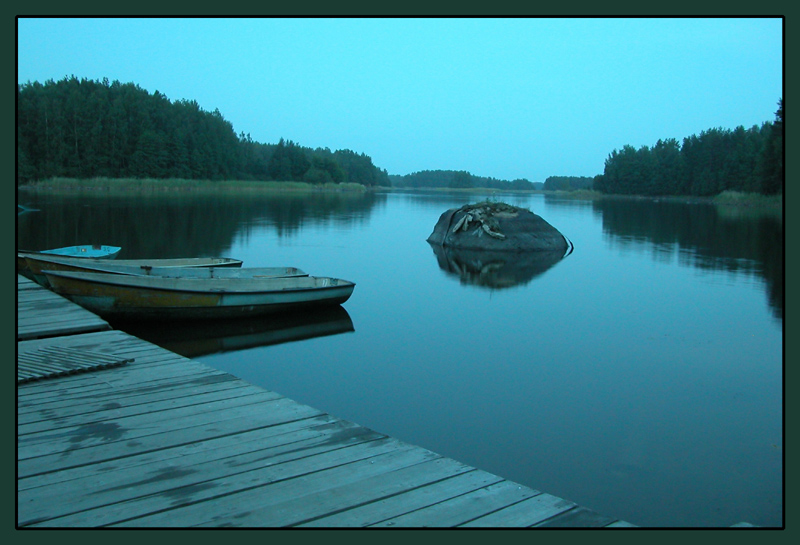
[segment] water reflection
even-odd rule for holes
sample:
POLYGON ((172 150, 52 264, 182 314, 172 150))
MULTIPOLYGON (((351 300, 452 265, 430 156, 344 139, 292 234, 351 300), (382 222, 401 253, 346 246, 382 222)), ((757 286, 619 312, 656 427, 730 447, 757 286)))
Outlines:
POLYGON ((340 306, 259 317, 209 322, 191 322, 171 321, 167 324, 156 322, 135 322, 115 321, 112 326, 176 353, 189 358, 212 354, 285 343, 355 331, 353 323, 347 311, 340 306))
POLYGON ((681 265, 706 271, 757 276, 766 280, 769 305, 776 317, 782 319, 784 311, 784 265, 783 261, 784 231, 782 214, 773 210, 664 200, 607 198, 590 201, 574 201, 546 197, 545 201, 550 206, 575 208, 590 205, 594 214, 602 220, 603 235, 612 246, 621 250, 648 253, 655 261, 664 262, 675 260, 681 265))
MULTIPOLYGON (((120 259, 225 256, 236 240, 246 244, 251 235, 268 228, 281 237, 297 234, 305 225, 334 224, 356 231, 366 227, 374 211, 386 208, 389 198, 427 210, 456 206, 488 197, 484 194, 461 193, 289 192, 266 195, 223 195, 161 194, 142 196, 75 195, 66 196, 19 194, 25 206, 39 211, 17 215, 17 248, 42 249, 94 243, 121 246, 120 259)), ((657 262, 671 262, 707 271, 751 275, 765 279, 769 304, 775 316, 782 319, 784 311, 783 217, 752 208, 726 207, 681 202, 607 198, 590 201, 551 196, 511 195, 500 195, 503 201, 534 210, 543 205, 564 211, 566 219, 589 211, 602 221, 602 233, 613 249, 648 253, 657 262)), ((487 257, 436 255, 442 269, 474 285, 497 287, 527 283, 558 261, 543 258, 539 264, 503 264, 501 270, 494 267, 495 259, 487 257)), ((396 206, 387 208, 392 215, 396 206)))
POLYGON ((74 195, 66 196, 25 196, 41 212, 17 216, 17 248, 41 249, 93 243, 113 245, 123 247, 119 259, 221 256, 237 237, 246 237, 252 229, 261 229, 264 224, 272 226, 281 237, 293 234, 306 224, 332 222, 353 227, 367 220, 375 207, 385 202, 387 195, 371 192, 287 192, 264 195, 221 194, 217 195, 177 195, 169 194, 118 196, 74 195))
POLYGON ((436 244, 430 244, 437 259, 440 268, 449 274, 458 278, 462 284, 494 289, 507 288, 526 284, 551 268, 565 256, 562 251, 552 252, 547 251, 513 252, 465 250, 446 247, 436 244))

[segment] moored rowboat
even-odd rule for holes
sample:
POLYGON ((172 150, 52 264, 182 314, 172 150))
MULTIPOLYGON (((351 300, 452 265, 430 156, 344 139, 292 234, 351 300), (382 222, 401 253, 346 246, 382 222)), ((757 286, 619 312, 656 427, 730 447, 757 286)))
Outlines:
POLYGON ((40 255, 70 257, 81 259, 95 259, 108 260, 115 259, 121 250, 121 247, 105 245, 79 245, 39 251, 17 250, 17 272, 26 276, 32 279, 32 274, 28 267, 26 260, 26 256, 31 255, 40 255))
MULTIPOLYGON (((50 286, 42 270, 85 272, 101 272, 131 275, 168 275, 170 270, 177 271, 186 271, 185 275, 191 275, 187 271, 212 268, 219 270, 230 268, 234 269, 242 267, 243 261, 234 259, 221 257, 197 258, 139 259, 117 260, 73 258, 39 254, 23 254, 26 262, 30 277, 45 287, 50 286)), ((210 273, 200 272, 197 276, 205 276, 210 273)))
POLYGON ((119 275, 106 273, 51 271, 44 270, 45 274, 53 290, 85 308, 102 316, 112 318, 189 319, 260 315, 295 307, 343 304, 351 295, 356 285, 352 282, 336 278, 305 276, 270 278, 199 278, 119 275))
POLYGON ((46 250, 32 252, 23 250, 18 253, 39 253, 71 257, 88 258, 113 259, 121 252, 121 247, 106 245, 78 245, 46 250))

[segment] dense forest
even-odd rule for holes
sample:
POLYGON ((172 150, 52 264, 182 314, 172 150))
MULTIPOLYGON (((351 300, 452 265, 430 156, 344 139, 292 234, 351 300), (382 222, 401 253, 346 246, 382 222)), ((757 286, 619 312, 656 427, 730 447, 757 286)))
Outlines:
POLYGON ((404 175, 390 175, 389 178, 393 187, 400 188, 448 188, 453 189, 476 188, 485 188, 503 190, 524 190, 541 189, 541 184, 536 184, 524 179, 518 179, 511 181, 473 175, 466 171, 442 170, 427 170, 404 175))
POLYGON ((157 91, 151 94, 135 84, 72 78, 29 83, 17 86, 17 184, 53 178, 136 178, 213 180, 302 181, 317 184, 355 183, 370 187, 425 188, 487 188, 501 190, 564 190, 591 189, 610 194, 711 196, 727 190, 773 195, 783 193, 783 99, 779 100, 775 121, 750 128, 713 129, 679 140, 673 139, 660 140, 652 147, 627 145, 607 156, 603 174, 593 177, 551 176, 543 183, 519 179, 509 181, 452 170, 428 170, 401 176, 391 175, 374 165, 370 156, 349 150, 312 149, 282 138, 276 145, 254 142, 248 133, 238 134, 218 110, 206 112, 193 100, 172 101, 157 91))
POLYGON ((52 80, 22 84, 17 87, 17 184, 57 177, 78 178, 165 178, 211 180, 304 181, 316 184, 352 182, 370 186, 389 186, 388 173, 376 167, 369 156, 349 150, 311 149, 282 138, 276 145, 254 142, 248 134, 236 134, 232 126, 219 111, 203 111, 195 101, 181 100, 173 102, 157 91, 152 94, 134 84, 80 79, 73 76, 56 82, 52 80))
POLYGON ((783 135, 783 100, 779 99, 775 121, 746 129, 740 126, 732 130, 716 128, 685 138, 681 144, 675 139, 659 140, 653 147, 643 146, 638 149, 628 145, 621 150, 614 150, 606 160, 603 174, 595 177, 593 188, 601 193, 647 195, 684 195, 711 196, 726 191, 757 193, 768 195, 782 194, 784 174, 783 135))
POLYGON ((545 181, 542 188, 547 191, 572 191, 586 189, 592 189, 594 181, 593 177, 559 176, 550 176, 545 181))

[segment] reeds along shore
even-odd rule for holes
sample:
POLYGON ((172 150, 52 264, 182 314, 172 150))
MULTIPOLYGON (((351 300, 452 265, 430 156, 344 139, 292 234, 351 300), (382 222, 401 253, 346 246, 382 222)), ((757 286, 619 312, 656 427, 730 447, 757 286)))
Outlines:
POLYGON ((253 181, 231 180, 220 181, 177 179, 118 179, 100 178, 84 179, 62 178, 54 178, 19 186, 18 190, 26 191, 56 193, 102 192, 127 194, 134 193, 217 192, 249 193, 272 192, 352 191, 357 192, 366 191, 366 187, 357 183, 325 184, 312 184, 304 182, 253 181))
MULTIPOLYGON (((223 192, 237 194, 269 193, 274 192, 318 192, 322 191, 343 192, 364 192, 370 190, 392 191, 392 187, 378 187, 369 189, 363 185, 354 183, 328 184, 313 184, 304 182, 284 181, 257 181, 227 180, 223 181, 176 179, 121 179, 99 178, 86 179, 64 178, 53 178, 18 186, 17 190, 29 192, 64 193, 72 194, 84 192, 117 194, 131 194, 135 193, 154 194, 164 193, 171 194, 184 192, 205 193, 223 192)), ((571 191, 519 191, 523 193, 540 193, 581 200, 588 200, 608 198, 626 198, 655 200, 705 202, 723 206, 739 206, 778 209, 783 209, 783 195, 766 195, 726 190, 715 196, 701 197, 684 195, 650 196, 605 194, 595 190, 582 189, 571 191)), ((468 188, 458 189, 436 188, 415 188, 411 191, 448 191, 496 193, 498 191, 490 188, 468 188)), ((407 192, 409 188, 397 188, 407 192)))

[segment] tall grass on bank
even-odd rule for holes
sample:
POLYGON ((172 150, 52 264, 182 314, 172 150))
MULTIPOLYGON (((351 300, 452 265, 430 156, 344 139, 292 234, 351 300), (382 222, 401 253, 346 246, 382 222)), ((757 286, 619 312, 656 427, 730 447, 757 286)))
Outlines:
POLYGON ((714 204, 723 205, 748 206, 757 207, 771 207, 778 208, 782 207, 783 201, 782 195, 765 195, 754 193, 748 193, 732 191, 725 191, 713 198, 714 204))
POLYGON ((361 192, 366 190, 365 186, 356 183, 328 184, 316 185, 303 182, 253 181, 240 181, 236 180, 220 181, 176 179, 120 179, 100 178, 84 179, 62 178, 54 178, 17 187, 23 191, 39 191, 57 193, 101 192, 127 194, 138 193, 178 193, 182 192, 205 193, 216 193, 220 192, 246 194, 278 192, 354 191, 361 192))

